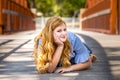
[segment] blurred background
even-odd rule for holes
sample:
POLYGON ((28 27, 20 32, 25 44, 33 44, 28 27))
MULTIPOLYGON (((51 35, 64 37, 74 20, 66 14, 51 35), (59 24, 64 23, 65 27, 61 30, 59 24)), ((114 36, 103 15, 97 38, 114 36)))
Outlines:
POLYGON ((76 27, 80 29, 81 30, 86 30, 91 31, 100 32, 108 34, 120 34, 120 1, 118 0, 0 0, 0 34, 8 34, 17 32, 22 31, 39 29, 45 26, 44 25, 44 24, 47 19, 52 16, 61 16, 67 23, 68 27, 76 28, 76 27))
POLYGON ((0 0, 0 80, 64 80, 88 80, 86 79, 93 80, 120 80, 120 0, 0 0), (75 33, 92 49, 94 54, 97 56, 97 60, 90 69, 83 71, 78 71, 62 74, 48 74, 42 75, 38 74, 35 68, 35 66, 33 58, 33 54, 34 38, 37 36, 44 26, 47 19, 53 16, 60 16, 67 24, 68 29, 75 33))

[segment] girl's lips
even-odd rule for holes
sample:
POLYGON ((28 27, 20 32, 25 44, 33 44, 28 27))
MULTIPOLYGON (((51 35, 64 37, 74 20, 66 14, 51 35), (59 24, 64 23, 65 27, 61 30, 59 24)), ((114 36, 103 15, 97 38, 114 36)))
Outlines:
POLYGON ((66 37, 62 37, 60 38, 64 38, 66 37))
POLYGON ((61 36, 61 38, 65 38, 65 36, 61 36))

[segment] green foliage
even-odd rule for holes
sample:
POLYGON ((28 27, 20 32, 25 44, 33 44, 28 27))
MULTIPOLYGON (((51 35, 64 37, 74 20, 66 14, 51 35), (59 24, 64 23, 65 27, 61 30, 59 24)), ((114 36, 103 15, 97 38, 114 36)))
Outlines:
MULTIPOLYGON (((44 16, 48 16, 46 17, 51 16, 55 16, 56 15, 64 17, 72 17, 73 16, 75 11, 79 11, 81 7, 82 8, 83 8, 85 4, 86 0, 34 0, 35 2, 36 7, 38 12, 42 12, 44 16)), ((29 1, 32 3, 32 1, 30 0, 29 1)))
POLYGON ((79 11, 81 7, 82 8, 83 8, 85 4, 85 1, 87 0, 64 0, 64 4, 63 2, 61 9, 60 8, 60 13, 61 11, 65 13, 61 13, 61 16, 73 16, 75 11, 79 11))

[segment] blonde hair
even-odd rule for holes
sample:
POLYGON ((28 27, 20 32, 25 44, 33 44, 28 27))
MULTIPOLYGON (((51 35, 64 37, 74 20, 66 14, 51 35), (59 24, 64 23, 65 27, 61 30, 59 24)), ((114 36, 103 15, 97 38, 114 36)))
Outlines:
MULTIPOLYGON (((45 73, 48 71, 46 70, 49 65, 48 64, 52 61, 52 57, 53 57, 55 51, 56 45, 54 42, 53 35, 53 30, 57 27, 62 24, 65 24, 66 25, 64 21, 59 17, 52 17, 48 19, 44 28, 39 35, 35 38, 34 53, 34 59, 36 64, 36 68, 39 73, 45 73), (39 40, 43 41, 39 44, 38 43, 39 40)), ((69 57, 71 49, 71 46, 69 40, 68 42, 68 38, 64 43, 64 47, 61 57, 60 62, 62 65, 62 67, 67 67, 71 65, 70 60, 69 62, 69 57)))

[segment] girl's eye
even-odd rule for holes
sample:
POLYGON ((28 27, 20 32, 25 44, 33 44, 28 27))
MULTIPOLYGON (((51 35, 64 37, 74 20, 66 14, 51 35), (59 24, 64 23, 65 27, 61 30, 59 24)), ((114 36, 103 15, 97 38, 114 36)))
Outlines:
POLYGON ((61 30, 56 31, 59 32, 61 32, 61 30))
POLYGON ((67 31, 66 27, 64 30, 65 31, 67 31))

